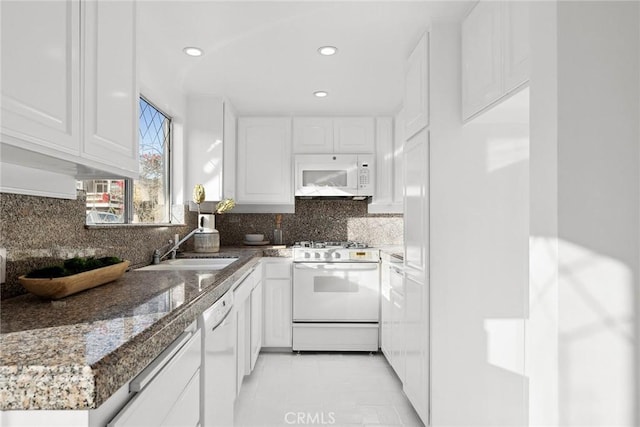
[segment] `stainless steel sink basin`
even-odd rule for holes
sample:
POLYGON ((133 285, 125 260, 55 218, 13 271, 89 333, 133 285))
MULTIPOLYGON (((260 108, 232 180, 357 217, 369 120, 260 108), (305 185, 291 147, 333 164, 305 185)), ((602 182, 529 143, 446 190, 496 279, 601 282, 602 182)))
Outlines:
POLYGON ((151 265, 137 269, 141 271, 158 270, 220 270, 228 266, 237 260, 237 257, 232 257, 228 258, 186 258, 166 260, 156 265, 151 265))

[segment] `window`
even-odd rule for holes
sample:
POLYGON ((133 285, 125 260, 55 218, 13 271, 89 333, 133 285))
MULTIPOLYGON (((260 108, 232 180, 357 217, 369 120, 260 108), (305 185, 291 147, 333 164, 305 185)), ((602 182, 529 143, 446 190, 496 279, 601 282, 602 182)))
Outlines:
POLYGON ((148 224, 169 223, 171 207, 170 182, 171 119, 143 97, 139 101, 139 150, 140 176, 138 180, 122 179, 103 179, 78 182, 78 187, 86 191, 86 224, 123 223, 144 223, 148 224))

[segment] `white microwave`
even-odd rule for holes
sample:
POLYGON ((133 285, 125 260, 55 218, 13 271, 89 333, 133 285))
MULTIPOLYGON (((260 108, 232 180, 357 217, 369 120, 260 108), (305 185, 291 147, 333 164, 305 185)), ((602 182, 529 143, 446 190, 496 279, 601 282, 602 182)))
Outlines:
POLYGON ((302 197, 350 197, 356 199, 364 199, 373 196, 375 179, 374 154, 300 154, 295 156, 295 196, 302 197))

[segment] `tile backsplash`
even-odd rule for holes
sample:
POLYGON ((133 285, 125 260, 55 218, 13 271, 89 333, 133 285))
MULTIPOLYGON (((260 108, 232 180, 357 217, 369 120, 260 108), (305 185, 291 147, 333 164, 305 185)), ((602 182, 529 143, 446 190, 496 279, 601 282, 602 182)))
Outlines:
MULTIPOLYGON (((77 200, 68 200, 0 193, 0 248, 7 248, 7 272, 6 283, 0 284, 0 298, 3 299, 26 293, 16 278, 34 269, 54 264, 74 256, 115 256, 130 260, 133 266, 141 266, 150 263, 154 249, 164 246, 176 234, 183 236, 197 226, 197 214, 185 208, 184 216, 187 226, 123 226, 85 227, 86 213, 84 195, 80 194, 77 200)), ((345 200, 320 200, 297 200, 295 214, 283 214, 282 225, 286 245, 303 240, 347 240, 360 241, 373 245, 402 244, 403 224, 402 215, 382 214, 368 215, 366 202, 345 200)), ((220 231, 221 245, 226 246, 242 245, 246 233, 263 233, 268 240, 272 240, 275 226, 275 214, 240 214, 231 212, 216 216, 216 229, 220 231)), ((192 242, 187 242, 184 249, 192 249, 192 242)))

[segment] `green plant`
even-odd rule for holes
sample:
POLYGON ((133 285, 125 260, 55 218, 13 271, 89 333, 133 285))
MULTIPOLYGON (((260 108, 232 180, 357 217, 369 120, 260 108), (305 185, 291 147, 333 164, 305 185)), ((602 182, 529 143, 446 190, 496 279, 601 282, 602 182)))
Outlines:
POLYGON ((27 278, 51 278, 64 277, 104 267, 120 263, 122 259, 115 257, 104 257, 100 258, 90 257, 76 257, 65 260, 62 265, 51 266, 35 270, 26 275, 27 278))

